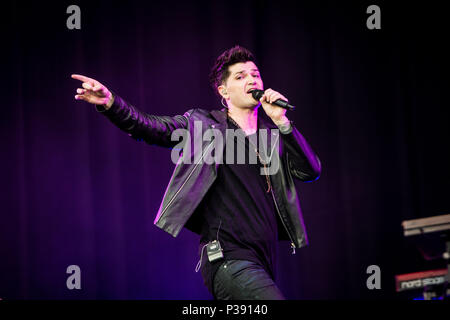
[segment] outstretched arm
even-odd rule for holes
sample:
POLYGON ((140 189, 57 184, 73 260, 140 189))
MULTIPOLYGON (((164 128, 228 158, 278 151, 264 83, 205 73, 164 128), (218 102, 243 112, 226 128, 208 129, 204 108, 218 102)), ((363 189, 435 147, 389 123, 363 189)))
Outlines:
POLYGON ((72 78, 82 81, 82 88, 77 88, 77 94, 74 99, 85 101, 96 105, 97 111, 101 112, 105 116, 116 126, 127 133, 136 140, 144 140, 147 144, 157 145, 170 148, 178 144, 178 141, 171 141, 172 132, 177 129, 185 129, 188 125, 188 120, 193 110, 190 110, 183 115, 169 116, 160 116, 150 115, 137 109, 117 95, 114 94, 98 81, 94 79, 81 75, 73 74, 72 78))

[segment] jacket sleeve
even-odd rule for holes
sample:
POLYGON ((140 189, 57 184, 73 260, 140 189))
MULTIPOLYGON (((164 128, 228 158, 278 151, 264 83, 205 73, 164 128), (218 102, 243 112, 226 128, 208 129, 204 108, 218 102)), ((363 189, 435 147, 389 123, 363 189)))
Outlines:
POLYGON ((291 127, 288 131, 282 130, 280 136, 283 143, 283 149, 282 154, 284 157, 287 164, 287 168, 293 176, 305 182, 317 180, 321 173, 321 162, 301 133, 296 128, 291 120, 291 127))
POLYGON ((144 141, 148 144, 171 148, 179 142, 177 141, 171 141, 172 132, 178 129, 187 129, 189 118, 194 109, 188 111, 182 115, 168 116, 159 116, 151 115, 139 110, 121 98, 120 96, 114 94, 114 102, 110 108, 106 109, 100 105, 96 105, 96 110, 101 113, 111 121, 116 126, 137 141, 144 141))

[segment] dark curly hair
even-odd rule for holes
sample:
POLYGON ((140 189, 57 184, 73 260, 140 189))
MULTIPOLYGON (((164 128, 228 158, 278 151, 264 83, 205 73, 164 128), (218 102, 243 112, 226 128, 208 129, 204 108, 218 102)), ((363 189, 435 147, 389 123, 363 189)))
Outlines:
POLYGON ((229 76, 230 72, 228 67, 234 64, 242 62, 252 61, 256 63, 255 59, 253 55, 250 51, 243 47, 237 45, 222 53, 216 60, 210 72, 209 77, 210 84, 216 94, 220 97, 220 95, 217 91, 217 87, 224 83, 229 76))

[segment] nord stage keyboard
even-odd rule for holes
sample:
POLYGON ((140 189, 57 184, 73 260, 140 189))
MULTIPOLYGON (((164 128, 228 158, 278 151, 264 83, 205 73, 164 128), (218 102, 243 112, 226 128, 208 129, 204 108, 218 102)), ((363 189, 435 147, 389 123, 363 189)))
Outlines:
POLYGON ((435 285, 440 285, 444 283, 447 272, 447 269, 437 269, 439 270, 434 270, 404 274, 395 276, 396 287, 396 291, 399 292, 408 290, 421 289, 435 285))

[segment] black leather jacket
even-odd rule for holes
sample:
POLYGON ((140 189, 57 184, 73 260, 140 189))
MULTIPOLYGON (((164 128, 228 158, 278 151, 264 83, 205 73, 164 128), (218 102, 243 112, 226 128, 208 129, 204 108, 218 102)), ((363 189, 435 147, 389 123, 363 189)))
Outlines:
MULTIPOLYGON (((320 161, 304 138, 291 122, 292 129, 278 135, 279 140, 278 149, 279 169, 276 174, 270 175, 272 187, 272 196, 284 231, 279 234, 279 240, 289 240, 293 250, 307 245, 307 238, 293 177, 305 181, 312 181, 318 179, 322 170, 320 161)), ((189 129, 190 136, 194 138, 194 121, 202 121, 202 138, 204 130, 213 128, 221 131, 223 138, 227 127, 227 116, 226 109, 218 110, 191 109, 182 115, 170 116, 160 116, 150 115, 135 108, 116 94, 112 107, 106 110, 101 106, 96 106, 97 110, 107 117, 112 123, 138 141, 144 141, 149 144, 173 148, 180 142, 171 140, 172 132, 177 129, 189 129)), ((179 234, 180 230, 185 227, 199 234, 199 226, 189 220, 197 207, 217 177, 218 163, 209 164, 204 161, 194 162, 190 164, 179 161, 174 170, 154 223, 159 227, 175 237, 179 234)), ((202 148, 192 148, 191 156, 196 152, 205 152, 212 141, 203 141, 202 148)), ((272 122, 260 119, 260 124, 263 128, 272 129, 278 129, 272 122)))

